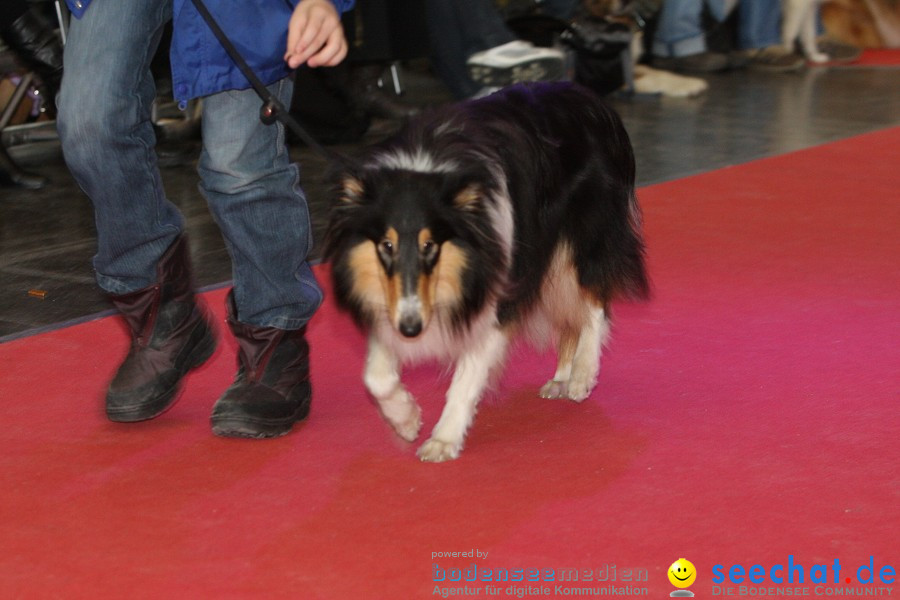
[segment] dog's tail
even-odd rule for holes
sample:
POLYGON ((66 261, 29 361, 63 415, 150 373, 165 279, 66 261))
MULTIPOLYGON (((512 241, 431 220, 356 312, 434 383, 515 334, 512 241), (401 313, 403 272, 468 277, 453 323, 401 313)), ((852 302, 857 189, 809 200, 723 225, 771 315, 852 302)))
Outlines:
POLYGON ((633 299, 644 300, 648 299, 651 295, 649 278, 646 271, 645 258, 646 249, 642 234, 642 212, 635 192, 632 188, 629 198, 627 224, 630 253, 626 256, 622 292, 626 296, 633 299))
POLYGON ((629 136, 618 114, 602 100, 596 99, 596 114, 598 130, 608 132, 599 139, 598 162, 594 165, 600 189, 592 188, 592 211, 581 211, 581 219, 574 225, 576 233, 573 238, 580 247, 576 249, 582 286, 586 284, 605 303, 618 296, 641 301, 650 297, 650 284, 645 264, 645 246, 642 235, 642 214, 635 189, 635 159, 629 136))
POLYGON ((628 171, 622 174, 620 182, 624 184, 616 193, 626 196, 619 201, 626 212, 617 219, 619 226, 614 228, 613 242, 619 248, 604 254, 609 262, 615 262, 606 267, 611 276, 612 289, 618 295, 637 300, 644 300, 650 298, 650 284, 645 263, 645 255, 646 249, 642 234, 643 219, 635 188, 636 170, 636 163, 630 137, 618 113, 608 107, 613 123, 614 148, 623 153, 618 163, 628 171))

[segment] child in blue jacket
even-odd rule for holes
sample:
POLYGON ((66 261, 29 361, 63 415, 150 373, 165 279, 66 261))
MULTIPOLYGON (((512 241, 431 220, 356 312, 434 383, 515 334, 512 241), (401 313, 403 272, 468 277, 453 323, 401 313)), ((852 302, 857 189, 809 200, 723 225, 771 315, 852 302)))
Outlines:
MULTIPOLYGON (((206 361, 215 348, 215 333, 207 315, 195 299, 184 218, 165 193, 157 163, 151 110, 156 93, 150 65, 168 20, 174 22, 171 55, 174 95, 180 101, 203 97, 200 188, 222 232, 233 263, 233 287, 227 296, 228 325, 239 345, 238 373, 212 410, 212 429, 217 435, 256 438, 282 436, 309 413, 311 394, 305 326, 321 302, 323 296, 306 260, 312 244, 307 201, 299 185, 299 168, 289 160, 283 125, 264 126, 258 119, 261 102, 189 0, 67 0, 73 13, 64 55, 64 73, 59 102, 58 124, 65 159, 72 173, 93 204, 99 245, 93 262, 97 280, 131 330, 133 344, 106 392, 106 413, 113 421, 130 422, 155 418, 174 403, 184 374, 206 361)), ((337 65, 348 50, 339 18, 353 0, 205 0, 215 19, 270 90, 286 107, 292 91, 291 70, 303 64, 313 67, 337 65)))

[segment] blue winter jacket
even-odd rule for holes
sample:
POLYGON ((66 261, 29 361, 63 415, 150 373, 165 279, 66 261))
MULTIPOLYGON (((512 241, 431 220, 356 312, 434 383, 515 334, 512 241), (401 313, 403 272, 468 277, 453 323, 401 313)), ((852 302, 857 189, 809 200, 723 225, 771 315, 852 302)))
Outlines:
MULTIPOLYGON (((173 0, 173 37, 170 55, 175 99, 182 103, 190 99, 226 90, 250 88, 250 83, 240 72, 195 8, 190 0, 173 0)), ((290 71, 283 59, 286 48, 288 22, 294 8, 301 0, 204 0, 205 4, 222 29, 261 80, 268 85, 288 75, 290 71)), ((80 18, 89 7, 91 0, 65 0, 74 17, 80 18)), ((355 0, 332 0, 340 13, 351 9, 355 0)))

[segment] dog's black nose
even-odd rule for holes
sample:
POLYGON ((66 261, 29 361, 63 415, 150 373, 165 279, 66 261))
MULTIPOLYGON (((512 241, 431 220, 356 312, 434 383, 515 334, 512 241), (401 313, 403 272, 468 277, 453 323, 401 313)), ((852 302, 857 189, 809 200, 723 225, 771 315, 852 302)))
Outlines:
POLYGON ((399 325, 399 332, 406 337, 410 337, 410 338, 418 336, 421 332, 423 327, 421 319, 417 316, 405 316, 401 318, 399 325))

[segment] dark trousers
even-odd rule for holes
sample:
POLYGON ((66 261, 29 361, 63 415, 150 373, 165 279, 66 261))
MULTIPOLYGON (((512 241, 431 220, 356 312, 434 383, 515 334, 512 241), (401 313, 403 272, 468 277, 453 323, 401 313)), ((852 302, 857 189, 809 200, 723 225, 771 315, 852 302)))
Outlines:
POLYGON ((513 41, 517 38, 507 26, 492 0, 425 0, 429 33, 431 42, 431 57, 433 66, 438 75, 445 83, 456 98, 466 98, 478 92, 480 88, 468 75, 466 60, 474 53, 513 41))

